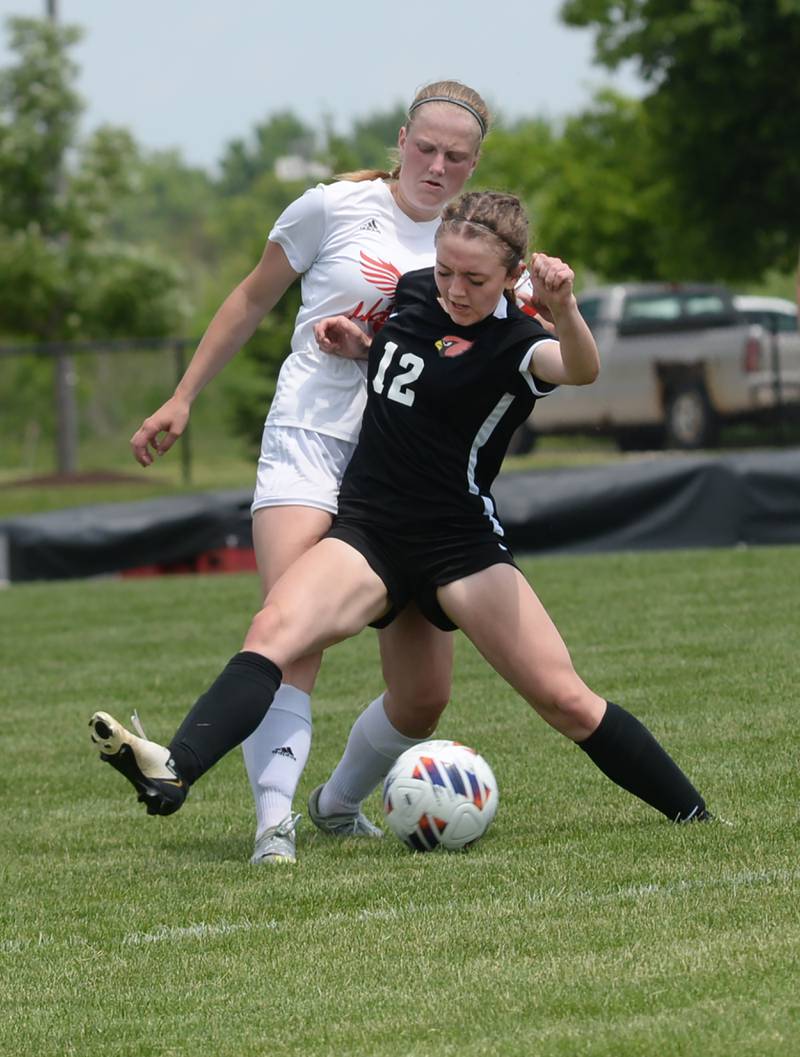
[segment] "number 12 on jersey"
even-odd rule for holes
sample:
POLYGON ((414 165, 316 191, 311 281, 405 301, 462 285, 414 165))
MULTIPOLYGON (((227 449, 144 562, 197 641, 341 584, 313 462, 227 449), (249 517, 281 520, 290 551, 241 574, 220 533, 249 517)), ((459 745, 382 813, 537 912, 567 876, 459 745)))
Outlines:
MULTIPOLYGON (((419 377, 424 367, 424 360, 420 357, 410 353, 404 353, 399 360, 399 367, 408 369, 394 377, 387 393, 387 398, 407 406, 414 405, 415 394, 411 386, 419 377)), ((380 395, 384 393, 385 383, 385 375, 398 349, 396 342, 388 341, 372 384, 375 392, 380 395)))

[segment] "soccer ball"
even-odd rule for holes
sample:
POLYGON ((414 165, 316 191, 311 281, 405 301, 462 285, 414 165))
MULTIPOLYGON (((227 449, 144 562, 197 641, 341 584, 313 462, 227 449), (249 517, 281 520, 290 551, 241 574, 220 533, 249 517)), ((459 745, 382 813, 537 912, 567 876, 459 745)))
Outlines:
POLYGON ((432 740, 412 747, 399 757, 385 779, 383 790, 383 804, 389 829, 413 850, 424 852, 440 847, 452 850, 463 849, 473 844, 485 833, 496 813, 499 800, 498 786, 489 764, 475 750, 455 741, 432 740))

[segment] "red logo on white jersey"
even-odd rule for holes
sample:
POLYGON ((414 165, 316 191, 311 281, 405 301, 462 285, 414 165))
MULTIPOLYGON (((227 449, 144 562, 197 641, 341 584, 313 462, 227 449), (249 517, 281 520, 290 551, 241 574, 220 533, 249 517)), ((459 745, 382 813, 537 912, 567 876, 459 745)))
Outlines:
POLYGON ((362 260, 361 271, 365 279, 372 285, 376 286, 384 295, 394 297, 398 281, 402 277, 400 272, 392 263, 381 260, 374 260, 361 251, 360 256, 362 260))
POLYGON ((401 277, 401 273, 392 263, 381 260, 374 260, 360 250, 362 276, 385 296, 380 297, 370 306, 366 308, 363 299, 346 317, 366 323, 370 326, 374 335, 384 325, 390 313, 398 281, 401 277), (389 298, 388 304, 384 301, 389 298))

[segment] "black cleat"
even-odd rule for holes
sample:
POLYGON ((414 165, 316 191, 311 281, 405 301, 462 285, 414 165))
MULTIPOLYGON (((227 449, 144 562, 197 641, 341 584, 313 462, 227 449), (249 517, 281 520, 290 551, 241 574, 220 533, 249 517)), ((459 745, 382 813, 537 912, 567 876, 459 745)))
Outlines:
POLYGON ((131 733, 110 715, 101 711, 94 714, 89 723, 92 741, 100 751, 100 759, 108 763, 123 775, 134 787, 138 794, 138 801, 145 804, 148 815, 170 815, 181 807, 188 793, 188 785, 178 774, 168 749, 146 739, 136 714, 131 719, 140 736, 131 733))
POLYGON ((694 809, 685 817, 679 815, 674 821, 680 824, 703 822, 708 823, 715 823, 727 826, 732 826, 732 823, 711 812, 706 807, 694 809))

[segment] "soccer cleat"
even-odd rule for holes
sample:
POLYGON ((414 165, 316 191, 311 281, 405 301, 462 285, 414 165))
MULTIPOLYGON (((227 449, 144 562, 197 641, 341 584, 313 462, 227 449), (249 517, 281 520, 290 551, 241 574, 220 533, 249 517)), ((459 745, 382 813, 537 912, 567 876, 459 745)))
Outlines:
POLYGON ((253 854, 249 862, 254 865, 265 864, 294 864, 296 860, 295 848, 296 844, 296 828, 301 818, 300 814, 290 814, 278 824, 265 830, 256 840, 253 854))
POLYGON ((323 786, 321 785, 310 793, 308 804, 309 817, 315 826, 323 832, 333 836, 342 837, 361 837, 382 838, 385 834, 379 827, 370 822, 362 812, 343 813, 327 816, 321 814, 319 808, 319 799, 323 786))
POLYGON ((706 810, 700 821, 706 822, 729 827, 733 827, 734 823, 719 815, 706 810))
POLYGON ((131 719, 138 734, 132 734, 110 715, 101 711, 94 714, 89 722, 91 739, 100 751, 100 759, 118 770, 135 788, 138 794, 138 801, 145 804, 148 815, 170 815, 181 807, 188 793, 188 785, 178 774, 168 749, 147 739, 135 712, 131 719))
POLYGON ((701 822, 708 823, 716 823, 720 825, 733 826, 731 822, 713 813, 705 807, 701 809, 694 809, 688 816, 684 817, 678 816, 675 821, 679 824, 684 824, 701 822))

